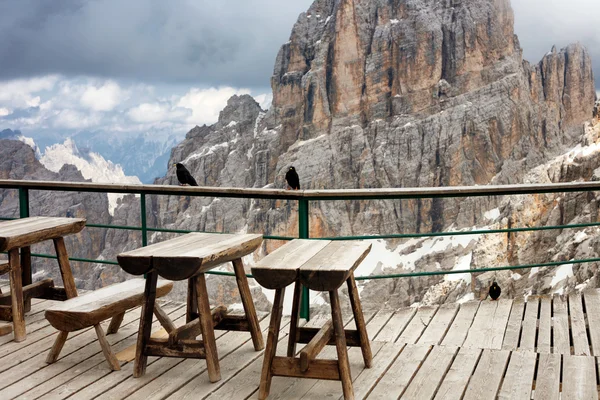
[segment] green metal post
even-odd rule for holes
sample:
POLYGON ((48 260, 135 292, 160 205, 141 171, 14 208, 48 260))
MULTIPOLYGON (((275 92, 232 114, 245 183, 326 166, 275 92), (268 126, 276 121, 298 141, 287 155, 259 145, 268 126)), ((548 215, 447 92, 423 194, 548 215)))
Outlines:
MULTIPOLYGON (((309 203, 307 199, 299 199, 299 238, 304 239, 309 238, 309 203)), ((305 319, 308 321, 310 318, 310 306, 309 289, 303 286, 301 292, 300 313, 300 317, 305 319)))
POLYGON ((19 190, 19 202, 20 218, 26 218, 30 216, 29 211, 29 190, 26 188, 20 187, 19 190))
POLYGON ((141 193, 140 196, 141 219, 142 243, 142 246, 147 246, 147 227, 146 206, 146 198, 144 193, 141 193))

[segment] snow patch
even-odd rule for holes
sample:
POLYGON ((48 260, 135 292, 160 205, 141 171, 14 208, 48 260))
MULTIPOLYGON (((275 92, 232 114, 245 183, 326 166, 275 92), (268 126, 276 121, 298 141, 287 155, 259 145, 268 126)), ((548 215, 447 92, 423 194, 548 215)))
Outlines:
POLYGON ((328 16, 325 20, 325 22, 323 23, 327 24, 330 20, 332 16, 328 16))
MULTIPOLYGON (((472 258, 473 253, 472 252, 460 258, 456 263, 452 270, 455 271, 462 270, 466 270, 470 269, 472 258)), ((470 285, 471 281, 471 273, 463 273, 461 274, 449 274, 445 275, 444 280, 447 281, 456 281, 463 280, 470 285)))
POLYGON ((462 304, 468 301, 470 301, 474 300, 474 293, 472 292, 466 294, 456 301, 457 303, 462 304))
POLYGON ((495 208, 484 213, 484 217, 488 220, 492 220, 492 221, 496 219, 500 216, 500 212, 499 208, 495 208))
POLYGON ((237 123, 236 121, 232 121, 226 126, 228 127, 232 127, 238 124, 237 123))
POLYGON ((551 287, 553 287, 560 282, 570 277, 574 277, 572 266, 573 268, 573 264, 565 264, 557 268, 554 276, 550 284, 551 287))
POLYGON ((398 24, 399 22, 399 20, 397 19, 391 19, 390 22, 392 25, 398 24))
POLYGON ((326 135, 324 134, 315 138, 302 141, 298 141, 291 146, 290 145, 290 150, 303 146, 312 142, 314 142, 326 137, 326 135))
MULTIPOLYGON (((82 174, 85 179, 91 179, 92 182, 103 183, 142 184, 137 176, 126 176, 121 166, 103 158, 100 154, 91 152, 84 154, 80 152, 75 143, 75 142, 67 138, 63 144, 55 144, 45 149, 44 153, 40 158, 40 162, 48 169, 57 173, 66 164, 74 165, 82 174)), ((117 206, 117 203, 125 194, 108 193, 109 208, 109 212, 112 216, 117 206)))

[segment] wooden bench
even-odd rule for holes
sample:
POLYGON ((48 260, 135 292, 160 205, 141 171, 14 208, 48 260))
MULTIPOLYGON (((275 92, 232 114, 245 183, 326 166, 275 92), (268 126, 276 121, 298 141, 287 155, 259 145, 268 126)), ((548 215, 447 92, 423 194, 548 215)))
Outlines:
POLYGON ((9 273, 11 293, 0 294, 0 319, 13 322, 14 340, 18 342, 25 340, 26 332, 24 313, 30 310, 30 298, 40 298, 58 300, 63 300, 78 296, 63 236, 80 232, 85 226, 87 220, 79 218, 38 217, 32 217, 0 222, 0 251, 8 251, 8 267, 1 270, 9 273), (31 255, 30 246, 46 240, 53 240, 64 288, 54 287, 53 279, 46 279, 32 284, 31 255))
MULTIPOLYGON (((12 324, 0 322, 0 336, 6 335, 12 332, 12 324)), ((0 260, 0 276, 9 272, 9 265, 7 260, 0 260)), ((0 288, 0 296, 2 295, 2 291, 0 288)))
MULTIPOLYGON (((46 363, 54 363, 58 358, 69 332, 80 330, 93 326, 95 330, 105 357, 112 370, 120 370, 120 366, 108 343, 99 322, 112 318, 106 334, 117 333, 126 311, 142 305, 144 300, 145 279, 133 279, 124 282, 108 286, 75 298, 70 299, 46 310, 45 316, 52 326, 60 331, 51 350, 46 359, 46 363)), ((153 309, 158 319, 168 332, 173 329, 173 324, 156 303, 153 309)), ((160 297, 169 293, 173 286, 172 282, 160 280, 156 286, 156 296, 160 297)))
POLYGON ((272 377, 279 376, 336 380, 341 380, 345 399, 354 399, 348 355, 346 346, 361 346, 365 367, 370 368, 372 361, 372 355, 354 275, 354 271, 370 251, 372 245, 356 241, 294 240, 275 251, 260 261, 252 270, 252 274, 259 284, 268 289, 275 289, 275 294, 259 389, 259 399, 265 399, 269 394, 272 377), (312 290, 329 292, 332 317, 321 329, 298 327, 301 292, 302 284, 312 290), (277 346, 282 314, 285 288, 295 282, 289 338, 286 357, 276 356, 277 346), (338 291, 345 281, 348 286, 348 291, 357 330, 344 330, 339 300, 338 291), (338 360, 315 359, 327 344, 336 345, 338 360), (297 343, 307 343, 299 357, 295 357, 297 343))
POLYGON ((118 255, 119 264, 126 272, 136 275, 147 274, 144 303, 142 309, 134 369, 134 377, 144 376, 148 356, 186 357, 206 359, 209 378, 212 383, 221 379, 214 329, 249 331, 256 351, 264 349, 262 334, 242 261, 242 257, 255 251, 262 243, 262 235, 250 234, 232 234, 190 233, 179 237, 118 255), (155 289, 158 276, 172 280, 188 280, 186 324, 173 330, 167 339, 150 339, 150 329, 152 322, 152 312, 155 301, 155 289), (206 284, 205 273, 221 263, 232 262, 241 299, 245 312, 245 317, 227 316, 225 307, 218 307, 211 312, 206 284), (201 332, 203 341, 194 340, 201 332))

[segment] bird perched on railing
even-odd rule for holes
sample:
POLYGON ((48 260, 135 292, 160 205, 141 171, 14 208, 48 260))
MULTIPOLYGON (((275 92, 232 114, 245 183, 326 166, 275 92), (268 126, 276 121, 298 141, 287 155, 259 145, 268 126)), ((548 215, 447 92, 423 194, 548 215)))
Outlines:
POLYGON ((177 164, 173 164, 177 167, 176 173, 178 180, 180 183, 180 185, 185 185, 187 184, 193 186, 198 186, 197 182, 183 164, 179 163, 175 163, 177 164))
POLYGON ((501 291, 501 289, 499 285, 498 285, 496 281, 494 281, 490 287, 489 290, 489 296, 493 299, 491 300, 496 300, 500 297, 501 291))
POLYGON ((286 173, 285 178, 287 182, 291 189, 295 190, 299 190, 300 186, 299 177, 294 167, 292 166, 291 166, 286 173))

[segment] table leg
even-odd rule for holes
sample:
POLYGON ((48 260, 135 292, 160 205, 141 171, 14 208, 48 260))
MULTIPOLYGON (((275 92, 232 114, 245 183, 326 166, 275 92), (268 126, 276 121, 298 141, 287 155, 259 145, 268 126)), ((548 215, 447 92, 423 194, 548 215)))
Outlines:
POLYGON ((347 280, 348 292, 360 342, 364 361, 366 369, 372 367, 372 354, 368 335, 358 291, 353 272, 347 280))
POLYGON ((209 379, 212 383, 219 381, 221 377, 213 323, 208 297, 205 275, 203 273, 196 276, 196 289, 200 324, 205 352, 209 379))
POLYGON ((187 303, 186 320, 186 324, 198 318, 197 294, 196 293, 196 276, 188 279, 187 303))
POLYGON ((138 335, 137 340, 136 355, 133 374, 134 377, 142 377, 145 373, 147 362, 146 347, 150 339, 150 338, 154 307, 156 296, 156 290, 158 275, 157 271, 152 271, 147 274, 145 283, 144 302, 142 306, 138 335))
POLYGON ((66 294, 69 299, 77 296, 77 291, 71 269, 67 251, 64 242, 64 238, 60 237, 53 240, 56 253, 65 290, 66 294))
POLYGON ((26 331, 24 317, 24 309, 22 283, 22 276, 19 255, 19 248, 9 250, 10 278, 11 297, 12 307, 12 316, 13 322, 14 342, 20 342, 26 339, 26 331))
POLYGON ((301 294, 301 285, 298 279, 294 287, 294 291, 293 298, 291 319, 290 324, 290 328, 288 340, 287 355, 289 357, 294 357, 296 351, 297 335, 297 331, 299 319, 299 313, 301 294))
POLYGON ((259 323, 245 272, 242 260, 241 258, 232 261, 236 277, 236 279, 240 295, 245 312, 246 318, 249 324, 252 339, 255 350, 258 351, 264 349, 264 343, 259 323))
POLYGON ((332 314, 332 318, 334 327, 335 341, 337 351, 338 359, 339 374, 341 379, 344 397, 347 400, 354 399, 354 394, 353 389, 348 355, 341 310, 337 290, 329 291, 332 314))
MULTIPOLYGON (((21 258, 22 280, 22 285, 25 286, 32 284, 32 279, 31 256, 31 250, 29 246, 21 248, 21 258)), ((28 313, 31 309, 31 298, 26 298, 24 301, 24 311, 28 313)))
POLYGON ((270 321, 266 348, 263 363, 259 389, 259 399, 263 400, 267 398, 269 394, 271 385, 272 377, 271 367, 276 354, 282 315, 283 311, 283 303, 285 288, 276 289, 270 321))

